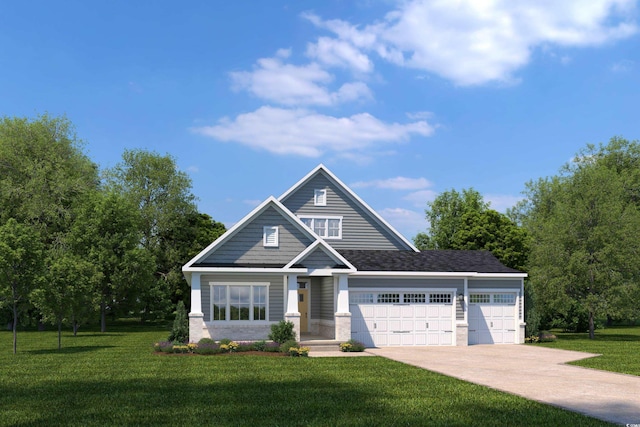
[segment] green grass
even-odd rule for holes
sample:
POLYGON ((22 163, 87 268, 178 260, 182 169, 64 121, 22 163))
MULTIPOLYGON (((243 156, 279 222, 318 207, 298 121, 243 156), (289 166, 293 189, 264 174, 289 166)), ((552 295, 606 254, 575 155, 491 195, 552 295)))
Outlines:
POLYGON ((494 426, 599 426, 608 424, 580 415, 378 357, 336 358, 298 358, 247 356, 179 356, 154 354, 151 348, 152 342, 165 339, 168 331, 157 328, 135 328, 130 325, 113 328, 108 333, 82 332, 74 339, 69 333, 63 336, 63 350, 56 350, 56 334, 52 332, 20 332, 18 339, 18 355, 11 354, 11 333, 0 331, 0 425, 22 426, 155 425, 312 426, 418 426, 422 425, 445 426, 485 425, 494 426))
POLYGON ((640 376, 640 331, 640 327, 613 327, 595 331, 595 340, 590 340, 587 333, 565 333, 557 331, 553 331, 558 338, 554 343, 533 344, 553 348, 581 351, 592 353, 601 354, 601 356, 574 362, 572 364, 585 367, 640 376))

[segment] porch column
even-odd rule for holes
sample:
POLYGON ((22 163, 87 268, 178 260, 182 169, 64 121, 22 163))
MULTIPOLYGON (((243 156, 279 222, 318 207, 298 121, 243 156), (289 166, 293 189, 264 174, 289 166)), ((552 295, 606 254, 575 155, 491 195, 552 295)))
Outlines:
POLYGON ((348 341, 351 337, 351 314, 349 310, 349 300, 348 277, 346 274, 337 275, 337 294, 335 320, 335 340, 342 341, 348 341))
POLYGON ((294 330, 297 342, 300 340, 300 313, 298 307, 298 288, 297 275, 287 275, 287 309, 285 315, 285 320, 294 323, 294 330))
POLYGON ((192 273, 191 278, 191 309, 189 313, 189 338, 190 342, 198 342, 203 337, 204 319, 204 315, 202 311, 201 298, 201 273, 192 273))

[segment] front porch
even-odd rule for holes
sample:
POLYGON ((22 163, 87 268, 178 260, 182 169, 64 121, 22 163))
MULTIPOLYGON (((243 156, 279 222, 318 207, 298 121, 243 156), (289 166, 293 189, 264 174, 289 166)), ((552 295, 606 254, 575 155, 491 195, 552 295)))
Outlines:
POLYGON ((313 337, 340 342, 348 341, 351 337, 351 314, 349 310, 348 282, 346 273, 323 276, 305 276, 291 275, 285 276, 286 289, 285 294, 285 302, 286 310, 284 319, 293 323, 296 334, 296 339, 300 341, 304 336, 313 337))

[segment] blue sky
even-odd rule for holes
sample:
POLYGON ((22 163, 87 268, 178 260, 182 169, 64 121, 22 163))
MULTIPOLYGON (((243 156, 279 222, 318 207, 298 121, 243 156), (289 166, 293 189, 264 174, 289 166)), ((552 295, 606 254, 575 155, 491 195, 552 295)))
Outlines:
POLYGON ((174 156, 180 168, 191 176, 200 210, 230 226, 270 195, 279 196, 319 163, 323 163, 409 239, 428 226, 424 218, 425 203, 444 190, 474 187, 500 212, 517 202, 527 181, 556 173, 582 147, 618 136, 633 140, 640 138, 640 46, 638 2, 625 0, 460 1, 365 1, 326 0, 315 2, 109 1, 41 1, 5 2, 0 13, 0 114, 8 116, 66 115, 86 144, 87 154, 104 169, 118 163, 125 148, 142 148, 174 156))

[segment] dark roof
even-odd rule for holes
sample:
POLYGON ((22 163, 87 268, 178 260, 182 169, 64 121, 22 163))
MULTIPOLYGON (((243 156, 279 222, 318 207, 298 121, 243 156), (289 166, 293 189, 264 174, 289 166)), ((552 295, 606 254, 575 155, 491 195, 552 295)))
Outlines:
POLYGON ((504 266, 490 251, 440 250, 429 250, 420 252, 406 251, 376 250, 339 250, 340 254, 350 261, 358 271, 387 271, 410 272, 465 272, 488 273, 520 273, 520 271, 504 266))

